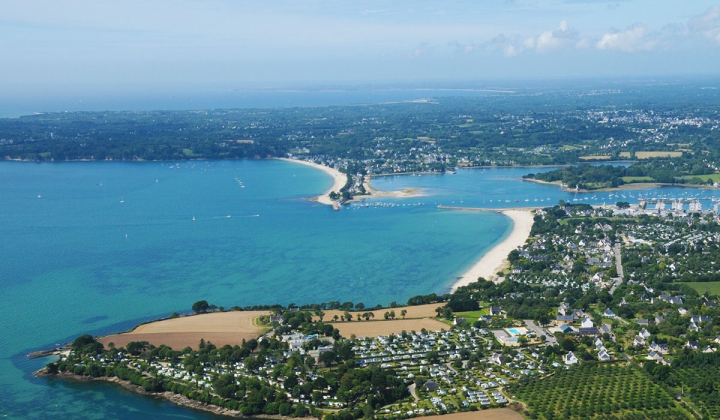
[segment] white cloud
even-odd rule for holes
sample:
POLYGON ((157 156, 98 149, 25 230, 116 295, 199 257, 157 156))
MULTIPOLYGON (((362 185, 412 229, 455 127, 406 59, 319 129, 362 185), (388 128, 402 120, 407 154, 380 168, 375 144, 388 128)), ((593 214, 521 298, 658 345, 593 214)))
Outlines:
POLYGON ((520 41, 511 42, 501 34, 491 42, 496 45, 501 43, 505 56, 512 57, 527 51, 533 51, 537 53, 547 53, 573 47, 582 49, 583 45, 577 32, 569 27, 567 21, 562 20, 556 29, 542 32, 539 36, 534 36, 528 37, 520 41))
POLYGON ((449 47, 453 48, 455 54, 459 55, 466 54, 471 54, 477 50, 477 46, 471 43, 469 44, 462 44, 456 41, 448 42, 449 47))
POLYGON ((706 10, 703 14, 691 18, 688 22, 688 28, 691 33, 701 34, 704 37, 720 45, 720 6, 712 6, 706 10))
POLYGON ((595 44, 597 49, 604 50, 615 50, 624 52, 651 51, 657 46, 658 42, 656 38, 648 33, 647 28, 641 24, 635 24, 623 31, 615 31, 604 34, 600 40, 595 44))
POLYGON ((520 51, 512 45, 508 45, 504 47, 503 52, 506 57, 514 57, 518 55, 519 55, 520 51))
POLYGON ((409 54, 409 58, 421 58, 430 55, 434 48, 428 43, 424 42, 419 44, 414 48, 412 50, 409 54))
POLYGON ((539 35, 534 41, 534 48, 536 52, 541 53, 550 52, 572 46, 576 43, 579 36, 577 32, 569 27, 566 20, 562 20, 559 25, 558 28, 552 31, 546 31, 539 35))
POLYGON ((586 49, 590 48, 591 43, 590 39, 587 38, 583 38, 578 40, 575 44, 575 48, 578 49, 586 49))

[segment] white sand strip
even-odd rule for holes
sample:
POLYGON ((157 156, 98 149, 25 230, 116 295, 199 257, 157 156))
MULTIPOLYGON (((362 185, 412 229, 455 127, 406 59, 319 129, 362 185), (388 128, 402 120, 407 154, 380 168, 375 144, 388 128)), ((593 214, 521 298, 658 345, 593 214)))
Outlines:
POLYGON ((342 173, 335 169, 322 165, 317 164, 313 162, 305 161, 296 159, 282 158, 277 158, 280 160, 306 165, 323 171, 333 178, 334 182, 331 188, 323 194, 317 197, 317 201, 322 204, 333 205, 334 201, 328 195, 333 191, 339 193, 340 189, 344 187, 347 182, 347 175, 342 173))
POLYGON ((482 277, 489 281, 494 279, 498 270, 506 260, 508 254, 519 246, 523 245, 528 238, 533 224, 534 215, 531 211, 523 210, 505 210, 501 212, 512 219, 513 223, 513 230, 502 242, 498 244, 489 251, 456 282, 451 288, 451 292, 455 292, 458 288, 472 283, 477 281, 478 277, 482 277))

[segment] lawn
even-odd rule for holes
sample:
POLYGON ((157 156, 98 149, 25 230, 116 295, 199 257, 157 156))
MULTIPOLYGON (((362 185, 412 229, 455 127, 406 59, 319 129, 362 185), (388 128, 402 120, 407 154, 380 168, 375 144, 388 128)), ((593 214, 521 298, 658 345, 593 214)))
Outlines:
POLYGON ((696 290, 699 294, 703 294, 707 291, 713 295, 720 295, 720 281, 716 282, 690 282, 682 283, 696 290))
POLYGON ((460 317, 464 318, 471 324, 475 322, 481 317, 485 315, 488 315, 487 311, 483 310, 476 310, 478 311, 460 312, 456 313, 457 316, 460 317))

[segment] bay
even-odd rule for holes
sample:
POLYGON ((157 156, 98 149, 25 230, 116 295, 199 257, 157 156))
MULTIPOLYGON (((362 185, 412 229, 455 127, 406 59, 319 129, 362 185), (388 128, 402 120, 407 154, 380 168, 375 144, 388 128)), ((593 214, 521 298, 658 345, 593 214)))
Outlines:
POLYGON ((416 294, 442 293, 487 250, 503 239, 511 229, 511 222, 500 214, 438 210, 437 205, 502 208, 551 205, 560 201, 595 204, 637 200, 638 196, 718 197, 718 191, 669 187, 640 191, 589 193, 562 192, 558 187, 520 181, 526 172, 551 169, 507 168, 458 170, 454 175, 434 175, 379 177, 372 182, 379 189, 419 188, 425 196, 401 199, 378 197, 367 200, 368 207, 353 204, 338 212, 306 199, 327 190, 333 181, 321 171, 284 161, 231 161, 167 163, 154 162, 138 163, 85 162, 44 164, 0 162, 0 297, 2 339, 0 343, 0 406, 8 418, 209 418, 213 416, 152 399, 136 396, 109 384, 87 384, 32 377, 31 373, 51 359, 26 359, 27 352, 69 341, 81 333, 100 335, 125 330, 141 322, 187 310, 196 300, 205 299, 219 306, 340 301, 362 302, 367 306, 403 302, 416 294))
POLYGON ((44 164, 0 162, 0 253, 0 284, 3 339, 0 343, 0 383, 5 391, 0 396, 0 406, 10 418, 91 418, 146 417, 206 416, 129 394, 106 384, 92 385, 33 378, 30 373, 50 360, 27 360, 27 352, 65 342, 84 332, 99 335, 128 329, 137 323, 189 309, 194 301, 205 299, 219 306, 321 302, 333 300, 363 302, 368 306, 406 300, 413 295, 446 291, 457 275, 510 230, 512 223, 501 215, 438 211, 430 205, 362 212, 340 211, 304 199, 328 189, 333 181, 321 171, 284 161, 235 161, 170 163, 121 163, 95 162, 44 164))

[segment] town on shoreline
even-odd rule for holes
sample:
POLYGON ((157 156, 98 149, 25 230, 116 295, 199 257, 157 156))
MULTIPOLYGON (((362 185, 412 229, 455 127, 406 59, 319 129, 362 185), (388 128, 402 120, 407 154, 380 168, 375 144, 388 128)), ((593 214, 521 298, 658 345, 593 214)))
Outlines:
POLYGON ((364 418, 393 419, 449 414, 498 412, 507 418, 592 418, 612 415, 616 418, 717 418, 720 406, 712 391, 717 373, 720 335, 717 325, 720 273, 714 264, 720 254, 720 229, 717 206, 711 209, 639 205, 603 207, 561 202, 556 206, 516 212, 514 229, 523 231, 502 249, 508 264, 498 266, 486 261, 481 268, 491 267, 500 277, 493 280, 464 278, 448 294, 415 296, 404 305, 368 308, 361 303, 335 302, 289 307, 277 306, 224 309, 199 300, 193 307, 194 316, 178 316, 140 326, 128 333, 104 337, 80 336, 39 374, 120 382, 142 394, 165 397, 176 403, 231 416, 323 417, 330 420, 364 418), (599 404, 595 399, 600 396, 614 402, 599 404), (554 390, 570 386, 567 393, 558 393, 554 390))

